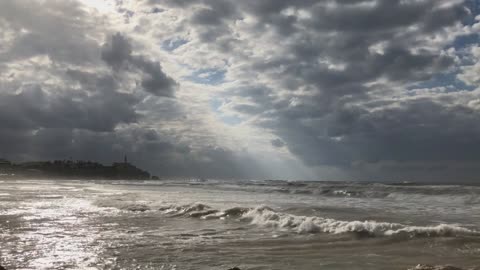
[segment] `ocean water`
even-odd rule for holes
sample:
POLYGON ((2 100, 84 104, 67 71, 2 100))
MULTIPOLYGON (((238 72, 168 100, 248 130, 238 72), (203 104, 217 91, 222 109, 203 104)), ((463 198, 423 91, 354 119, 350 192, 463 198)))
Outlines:
POLYGON ((365 183, 323 182, 240 181, 35 181, 0 181, 0 264, 9 269, 226 269, 237 266, 242 269, 369 269, 407 269, 418 264, 451 265, 467 268, 480 267, 480 187, 462 186, 401 186, 365 183))

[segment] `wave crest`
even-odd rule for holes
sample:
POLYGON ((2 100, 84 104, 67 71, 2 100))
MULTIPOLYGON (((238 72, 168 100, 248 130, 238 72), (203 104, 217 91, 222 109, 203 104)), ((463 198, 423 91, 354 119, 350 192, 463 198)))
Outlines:
MULTIPOLYGON (((300 216, 276 211, 267 206, 261 206, 253 208, 243 207, 235 207, 219 210, 207 205, 200 203, 182 205, 166 205, 155 208, 170 217, 181 217, 198 218, 206 220, 217 219, 233 219, 259 226, 282 230, 292 231, 300 234, 315 233, 343 234, 346 233, 356 233, 373 237, 404 237, 408 238, 417 237, 460 236, 480 236, 480 232, 466 228, 453 224, 442 224, 431 226, 410 226, 398 223, 381 222, 372 220, 358 221, 345 221, 315 216, 300 216)), ((119 209, 137 212, 141 212, 149 210, 154 211, 153 207, 143 204, 137 203, 129 205, 121 205, 119 209)))
POLYGON ((248 219, 253 224, 283 229, 288 229, 293 230, 299 233, 329 233, 333 234, 350 233, 365 233, 371 236, 393 236, 400 235, 433 237, 440 236, 472 235, 480 236, 480 233, 460 226, 447 224, 442 224, 434 226, 408 226, 397 223, 393 223, 373 221, 344 221, 327 218, 307 216, 298 216, 274 211, 264 207, 252 209, 243 216, 243 219, 248 219))

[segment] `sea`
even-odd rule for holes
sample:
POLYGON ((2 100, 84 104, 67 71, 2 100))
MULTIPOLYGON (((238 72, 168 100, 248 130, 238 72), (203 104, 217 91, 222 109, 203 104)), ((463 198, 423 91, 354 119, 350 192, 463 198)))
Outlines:
POLYGON ((406 270, 418 264, 453 265, 466 269, 480 267, 480 187, 460 185, 418 185, 406 183, 399 185, 375 183, 200 180, 150 181, 5 180, 0 182, 0 264, 7 269, 148 269, 177 270, 200 269, 225 270, 237 267, 242 270, 249 269, 308 270, 312 269, 361 270, 391 269, 406 270))

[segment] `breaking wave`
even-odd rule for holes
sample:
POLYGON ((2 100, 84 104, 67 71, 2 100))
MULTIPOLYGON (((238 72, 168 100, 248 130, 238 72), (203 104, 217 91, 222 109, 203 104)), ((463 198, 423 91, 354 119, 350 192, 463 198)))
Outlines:
POLYGON ((468 236, 480 237, 480 232, 453 224, 440 224, 432 226, 410 226, 398 223, 381 222, 372 220, 360 221, 345 221, 315 216, 303 216, 280 212, 266 206, 262 206, 253 208, 241 207, 234 207, 221 210, 215 209, 205 204, 197 203, 182 205, 174 205, 150 206, 146 204, 133 203, 129 205, 127 204, 117 205, 121 210, 137 212, 152 211, 158 211, 169 217, 180 217, 197 218, 206 220, 219 219, 227 219, 236 220, 242 222, 248 222, 253 225, 279 230, 283 230, 303 234, 325 233, 332 234, 339 234, 352 233, 364 235, 371 237, 403 237, 407 238, 420 237, 439 237, 468 236))
POLYGON ((344 221, 313 216, 299 216, 276 212, 267 207, 262 207, 249 210, 242 218, 249 220, 253 224, 283 229, 289 229, 301 233, 329 233, 333 234, 350 233, 364 233, 370 236, 392 236, 401 235, 414 237, 417 236, 431 237, 440 236, 457 236, 459 235, 480 236, 478 232, 465 228, 456 225, 442 224, 434 226, 408 226, 398 223, 394 223, 371 221, 344 221))

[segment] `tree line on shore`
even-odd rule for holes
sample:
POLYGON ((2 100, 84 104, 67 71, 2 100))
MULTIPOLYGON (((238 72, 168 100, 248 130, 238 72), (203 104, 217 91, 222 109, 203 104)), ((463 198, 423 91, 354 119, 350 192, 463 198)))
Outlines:
POLYGON ((83 179, 112 179, 141 180, 156 179, 155 175, 152 177, 149 172, 143 170, 127 162, 116 162, 111 165, 104 165, 97 162, 78 160, 77 161, 69 160, 39 161, 18 163, 14 163, 4 159, 0 159, 0 178, 5 178, 15 179, 24 178, 40 178, 83 179))

